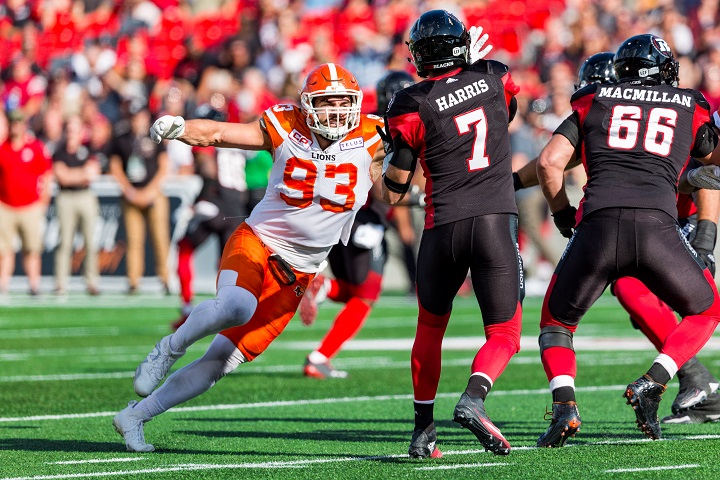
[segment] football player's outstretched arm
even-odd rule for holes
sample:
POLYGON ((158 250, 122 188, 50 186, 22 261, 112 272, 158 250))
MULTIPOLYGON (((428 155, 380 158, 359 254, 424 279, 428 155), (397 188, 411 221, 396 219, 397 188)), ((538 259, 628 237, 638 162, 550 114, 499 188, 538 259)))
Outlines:
POLYGON ((564 182, 564 172, 569 162, 574 158, 575 148, 571 143, 564 135, 556 134, 550 140, 539 155, 537 165, 537 177, 545 197, 549 205, 551 212, 555 213, 567 208, 570 204, 569 199, 566 194, 564 182))
POLYGON ((166 115, 157 119, 151 128, 150 135, 152 140, 158 143, 163 139, 176 139, 193 146, 209 146, 231 148, 238 148, 248 150, 270 150, 272 146, 270 137, 260 121, 246 124, 219 122, 203 119, 185 120, 181 117, 166 115))

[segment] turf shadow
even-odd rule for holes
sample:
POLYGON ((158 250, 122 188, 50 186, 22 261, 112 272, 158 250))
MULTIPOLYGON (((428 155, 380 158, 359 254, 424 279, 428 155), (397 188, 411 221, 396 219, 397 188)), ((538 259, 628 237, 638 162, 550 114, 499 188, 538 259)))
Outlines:
MULTIPOLYGON (((22 439, 0 439, 0 451, 5 450, 12 450, 36 452, 67 452, 71 453, 80 452, 96 453, 99 452, 126 452, 125 447, 121 440, 117 442, 95 442, 71 440, 56 440, 41 438, 24 438, 22 439)), ((215 450, 209 451, 204 450, 182 449, 163 449, 158 445, 158 453, 169 454, 217 455, 233 455, 237 453, 236 451, 219 451, 215 450)), ((263 452, 256 452, 259 454, 263 452)))

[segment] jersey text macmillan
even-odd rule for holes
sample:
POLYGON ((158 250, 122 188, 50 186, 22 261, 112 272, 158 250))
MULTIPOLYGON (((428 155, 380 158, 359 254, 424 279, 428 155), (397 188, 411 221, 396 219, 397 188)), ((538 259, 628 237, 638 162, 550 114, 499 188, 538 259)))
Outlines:
POLYGON ((638 89, 634 88, 610 87, 601 87, 597 97, 602 97, 638 101, 653 102, 672 103, 688 107, 692 106, 692 97, 689 95, 681 95, 677 93, 671 95, 667 92, 659 92, 655 90, 638 89))

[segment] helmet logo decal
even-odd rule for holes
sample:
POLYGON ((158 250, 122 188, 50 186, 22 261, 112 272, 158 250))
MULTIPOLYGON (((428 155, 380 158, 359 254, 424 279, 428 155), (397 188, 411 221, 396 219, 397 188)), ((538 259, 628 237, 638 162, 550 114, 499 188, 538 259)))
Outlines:
POLYGON ((453 50, 453 56, 459 56, 465 54, 466 50, 466 47, 464 46, 460 47, 454 47, 453 50))
POLYGON ((655 74, 659 74, 661 72, 660 71, 659 67, 655 66, 648 69, 647 68, 643 68, 639 69, 638 74, 641 77, 647 77, 655 74))
POLYGON ((666 57, 671 58, 672 53, 670 48, 666 41, 662 39, 657 37, 653 37, 652 42, 655 47, 660 53, 666 57))

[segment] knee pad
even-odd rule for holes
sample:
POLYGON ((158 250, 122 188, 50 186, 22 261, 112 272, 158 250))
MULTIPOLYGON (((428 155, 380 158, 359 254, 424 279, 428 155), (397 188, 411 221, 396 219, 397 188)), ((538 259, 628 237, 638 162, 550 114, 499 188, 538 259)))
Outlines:
POLYGON ((553 347, 562 347, 570 349, 574 351, 573 342, 573 333, 567 328, 559 326, 546 326, 541 328, 541 332, 539 338, 539 345, 541 354, 547 349, 553 347))
POLYGON ((214 307, 217 312, 217 318, 222 329, 245 325, 253 316, 257 307, 258 301, 252 293, 245 289, 234 285, 227 285, 219 288, 216 298, 214 302, 214 307))

